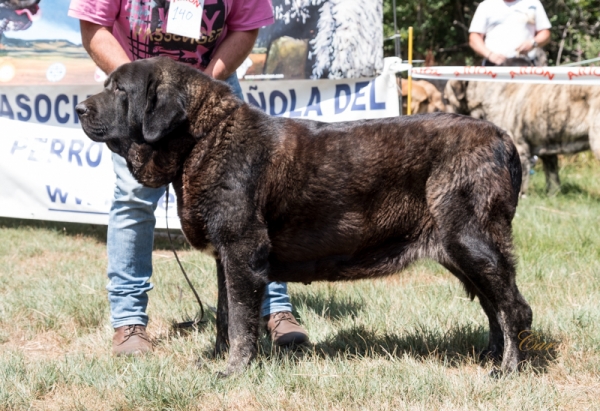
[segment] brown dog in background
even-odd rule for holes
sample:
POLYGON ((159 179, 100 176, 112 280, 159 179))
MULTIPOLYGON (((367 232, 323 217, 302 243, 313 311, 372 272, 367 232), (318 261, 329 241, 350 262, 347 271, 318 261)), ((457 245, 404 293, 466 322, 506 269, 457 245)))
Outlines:
MULTIPOLYGON (((430 82, 423 80, 412 80, 411 101, 411 113, 416 114, 440 112, 446 112, 446 107, 443 100, 443 94, 430 82)), ((396 80, 399 91, 399 95, 403 96, 402 103, 402 114, 406 116, 407 112, 408 80, 401 78, 397 78, 396 80)))
POLYGON ((211 249, 216 260, 219 287, 216 352, 230 351, 226 375, 243 369, 256 355, 261 298, 267 281, 332 281, 379 277, 394 274, 419 258, 432 258, 448 269, 462 282, 471 298, 477 296, 490 322, 488 355, 496 359, 501 357, 504 371, 515 371, 526 354, 518 349, 518 334, 531 327, 532 311, 516 287, 511 228, 521 182, 521 168, 517 152, 509 136, 491 123, 453 114, 438 114, 330 124, 270 116, 236 98, 226 84, 211 79, 199 71, 166 58, 154 58, 123 65, 108 77, 103 91, 76 106, 84 130, 92 140, 106 143, 111 150, 124 157, 133 175, 145 186, 158 187, 173 183, 178 198, 178 211, 185 236, 196 249, 211 249))

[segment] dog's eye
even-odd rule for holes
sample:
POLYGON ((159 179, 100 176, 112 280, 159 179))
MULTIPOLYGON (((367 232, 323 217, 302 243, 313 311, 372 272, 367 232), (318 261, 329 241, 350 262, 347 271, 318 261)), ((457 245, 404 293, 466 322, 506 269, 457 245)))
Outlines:
POLYGON ((125 93, 125 90, 120 86, 116 86, 115 89, 115 93, 125 93))

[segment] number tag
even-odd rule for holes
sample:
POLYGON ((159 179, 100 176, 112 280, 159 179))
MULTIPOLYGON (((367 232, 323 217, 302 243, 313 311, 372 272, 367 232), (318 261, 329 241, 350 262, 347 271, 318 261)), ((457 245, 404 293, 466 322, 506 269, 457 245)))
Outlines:
POLYGON ((201 36, 201 26, 203 11, 204 0, 171 0, 168 15, 168 20, 166 32, 199 40, 201 36))

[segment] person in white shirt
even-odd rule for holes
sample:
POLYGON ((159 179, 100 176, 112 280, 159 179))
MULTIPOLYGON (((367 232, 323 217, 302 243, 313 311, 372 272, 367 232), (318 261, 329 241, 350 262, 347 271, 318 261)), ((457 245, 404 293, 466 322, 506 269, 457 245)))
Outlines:
POLYGON ((503 65, 507 59, 524 58, 533 62, 536 55, 535 48, 545 46, 550 40, 550 32, 551 24, 542 5, 539 0, 484 0, 477 8, 472 20, 470 28, 469 44, 473 50, 484 58, 483 65, 503 65))

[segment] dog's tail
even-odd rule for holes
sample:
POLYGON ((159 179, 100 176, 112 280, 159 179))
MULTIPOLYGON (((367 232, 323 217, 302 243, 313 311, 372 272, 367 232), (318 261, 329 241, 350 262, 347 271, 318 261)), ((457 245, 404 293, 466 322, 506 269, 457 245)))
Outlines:
POLYGON ((502 131, 502 138, 507 151, 508 157, 508 161, 507 163, 511 179, 511 185, 512 185, 515 202, 515 206, 518 201, 522 183, 522 167, 519 154, 517 149, 509 135, 506 132, 502 131))

